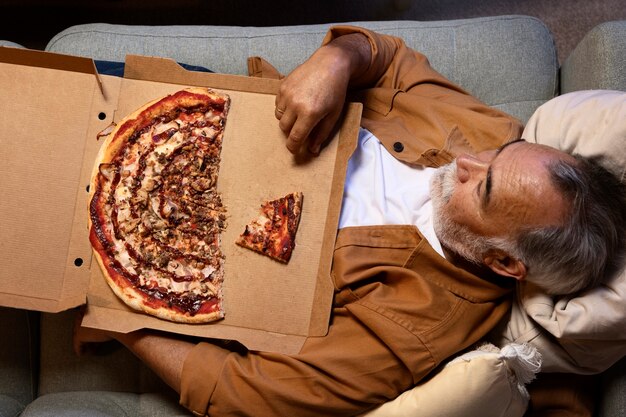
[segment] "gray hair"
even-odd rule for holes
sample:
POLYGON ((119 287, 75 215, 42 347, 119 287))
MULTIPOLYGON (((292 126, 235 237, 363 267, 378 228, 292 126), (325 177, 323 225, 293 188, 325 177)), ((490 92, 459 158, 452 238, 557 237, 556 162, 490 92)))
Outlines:
POLYGON ((613 272, 620 266, 626 251, 626 186, 594 160, 575 155, 575 163, 562 159, 552 163, 548 167, 552 182, 570 203, 569 216, 563 225, 528 229, 521 232, 517 237, 512 249, 513 254, 524 262, 528 269, 527 280, 537 285, 550 294, 566 294, 576 292, 598 284, 608 274, 613 272))

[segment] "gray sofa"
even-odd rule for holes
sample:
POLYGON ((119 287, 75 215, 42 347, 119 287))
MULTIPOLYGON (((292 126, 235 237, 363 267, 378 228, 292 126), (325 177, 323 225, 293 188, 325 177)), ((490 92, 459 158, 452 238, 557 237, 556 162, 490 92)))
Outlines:
MULTIPOLYGON (((526 121, 539 105, 559 94, 576 90, 596 88, 626 90, 626 21, 604 23, 590 32, 560 67, 552 37, 542 22, 527 16, 500 16, 462 20, 429 22, 406 21, 362 22, 356 24, 404 38, 410 46, 425 53, 436 69, 487 103, 510 113, 526 121)), ((71 351, 71 333, 74 311, 53 314, 30 312, 3 307, 0 311, 0 330, 6 339, 0 348, 0 416, 16 416, 30 403, 25 415, 47 409, 54 415, 55 406, 65 392, 75 392, 65 415, 80 416, 110 415, 111 403, 116 405, 115 415, 133 416, 137 415, 156 416, 188 415, 177 403, 176 395, 127 351, 115 343, 105 344, 93 356, 77 358, 71 351)), ((203 66, 217 72, 247 74, 246 58, 253 55, 262 56, 283 73, 287 73, 305 59, 319 44, 330 24, 282 27, 244 27, 176 26, 160 27, 89 24, 69 28, 56 35, 47 45, 46 51, 91 57, 98 60, 123 61, 127 53, 174 58, 178 62, 203 66)), ((602 375, 602 393, 597 416, 626 416, 626 360, 622 360, 602 375)), ((9 42, 1 42, 9 46, 18 46, 9 42)))

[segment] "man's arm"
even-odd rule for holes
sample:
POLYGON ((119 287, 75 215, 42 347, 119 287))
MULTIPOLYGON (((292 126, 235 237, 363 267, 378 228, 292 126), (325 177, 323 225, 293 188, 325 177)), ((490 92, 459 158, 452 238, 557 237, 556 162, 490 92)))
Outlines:
POLYGON ((116 339, 132 352, 144 363, 149 367, 165 382, 177 392, 181 393, 181 376, 184 362, 188 354, 196 344, 180 338, 161 333, 141 330, 125 334, 96 329, 81 327, 81 323, 83 315, 83 309, 77 315, 74 325, 73 334, 73 348, 78 357, 89 351, 93 345, 116 339))
POLYGON ((150 368, 165 382, 179 394, 181 391, 181 378, 184 361, 195 344, 181 339, 168 336, 160 333, 145 331, 138 331, 125 334, 115 334, 114 337, 132 352, 145 364, 150 368))
POLYGON ((293 153, 297 153, 306 142, 309 152, 317 154, 322 144, 328 137, 339 117, 343 108, 348 88, 352 80, 358 79, 369 66, 371 59, 371 47, 367 37, 360 33, 352 33, 336 38, 320 48, 304 63, 297 68, 283 80, 276 101, 276 117, 280 120, 279 125, 281 129, 288 136, 286 146, 293 153))

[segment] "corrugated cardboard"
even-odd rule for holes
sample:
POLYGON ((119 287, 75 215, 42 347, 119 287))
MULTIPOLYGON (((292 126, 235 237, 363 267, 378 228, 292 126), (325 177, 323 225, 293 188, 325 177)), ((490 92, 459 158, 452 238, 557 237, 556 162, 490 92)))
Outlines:
POLYGON ((122 332, 150 328, 205 337, 238 340, 250 348, 286 352, 296 352, 306 337, 323 335, 327 330, 333 291, 330 268, 347 160, 355 146, 361 107, 350 105, 336 138, 315 158, 294 157, 285 149, 283 135, 274 116, 274 98, 278 81, 229 75, 188 72, 171 60, 133 56, 127 59, 125 77, 95 76, 92 60, 39 52, 0 48, 0 86, 3 92, 0 108, 3 129, 0 135, 0 214, 2 271, 0 278, 0 305, 52 312, 59 311, 89 302, 83 325, 122 332), (207 325, 185 325, 168 322, 133 311, 115 297, 92 258, 87 235, 87 188, 95 157, 101 142, 96 139, 99 131, 148 101, 191 85, 207 86, 231 95, 231 108, 225 129, 218 187, 228 211, 228 226, 222 237, 225 259, 225 320, 207 325), (292 191, 303 191, 304 197, 303 212, 293 255, 289 264, 284 265, 235 245, 235 238, 257 214, 262 201, 279 197, 292 191))

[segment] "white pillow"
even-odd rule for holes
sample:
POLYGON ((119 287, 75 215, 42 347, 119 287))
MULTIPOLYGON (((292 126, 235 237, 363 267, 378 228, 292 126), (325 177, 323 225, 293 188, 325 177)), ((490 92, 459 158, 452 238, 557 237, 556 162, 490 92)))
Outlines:
MULTIPOLYGON (((514 306, 511 318, 503 338, 504 342, 530 342, 538 347, 543 357, 543 372, 558 372, 594 373, 603 371, 626 354, 626 268, 615 276, 610 278, 602 285, 577 296, 551 298, 529 284, 519 285, 518 305, 514 306), (547 336, 542 330, 557 338, 547 336)), ((527 124, 522 136, 527 140, 548 145, 567 151, 591 157, 597 157, 604 166, 625 181, 626 177, 626 91, 589 90, 570 93, 554 98, 538 108, 527 124)))
POLYGON ((450 362, 430 379, 402 394, 394 400, 386 403, 360 417, 465 417, 470 416, 493 417, 520 417, 524 415, 529 399, 528 393, 524 385, 532 380, 539 370, 541 359, 536 349, 527 345, 510 344, 499 350, 494 345, 487 345, 458 357, 450 362))
POLYGON ((526 140, 548 145, 572 153, 576 153, 589 157, 599 157, 602 165, 623 180, 626 179, 626 92, 607 90, 588 90, 569 93, 557 97, 549 101, 538 108, 529 120, 523 132, 523 136, 526 140))

